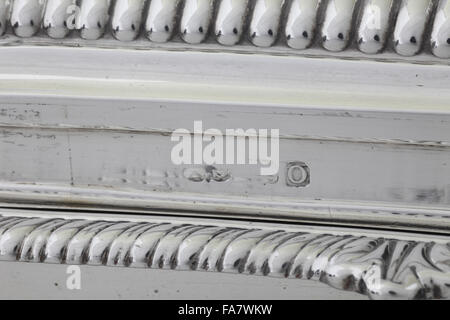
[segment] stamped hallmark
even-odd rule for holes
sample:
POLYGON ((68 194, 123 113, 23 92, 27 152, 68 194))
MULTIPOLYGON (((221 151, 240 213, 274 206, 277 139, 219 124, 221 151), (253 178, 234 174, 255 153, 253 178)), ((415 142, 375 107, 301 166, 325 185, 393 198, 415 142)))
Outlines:
POLYGON ((288 163, 286 167, 286 182, 287 186, 294 187, 306 187, 310 182, 310 170, 308 166, 303 162, 298 161, 294 161, 288 163))

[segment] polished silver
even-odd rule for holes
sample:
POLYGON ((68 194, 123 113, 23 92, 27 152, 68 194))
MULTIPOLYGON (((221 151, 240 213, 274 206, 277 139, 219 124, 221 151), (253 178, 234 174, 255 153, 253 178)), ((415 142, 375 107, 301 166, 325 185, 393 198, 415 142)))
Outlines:
POLYGON ((433 0, 402 0, 393 36, 394 48, 398 54, 406 56, 412 56, 418 53, 422 48, 426 27, 433 8, 433 0))
POLYGON ((0 36, 2 36, 5 34, 10 17, 10 0, 0 0, 0 36))
POLYGON ((75 25, 75 18, 74 14, 75 6, 75 0, 47 0, 43 21, 43 29, 45 29, 48 35, 52 38, 60 39, 66 37, 70 31, 70 27, 75 25), (70 17, 72 19, 69 21, 70 17))
POLYGON ((11 16, 11 24, 15 34, 20 37, 28 37, 32 36, 38 32, 40 28, 45 4, 45 0, 14 0, 13 2, 11 16))
POLYGON ((160 43, 161 42, 165 42, 169 40, 174 32, 175 27, 176 23, 176 19, 177 11, 181 0, 151 0, 146 21, 145 28, 146 33, 149 40, 160 43))
POLYGON ((284 0, 257 0, 252 15, 249 30, 249 35, 252 43, 257 46, 262 47, 269 47, 273 45, 277 39, 280 26, 280 23, 282 12, 285 2, 284 0))
POLYGON ((448 262, 450 255, 450 243, 441 243, 395 239, 377 238, 348 233, 326 234, 318 232, 292 231, 270 228, 229 227, 218 224, 184 224, 165 221, 153 222, 111 221, 76 219, 0 216, 0 261, 34 262, 79 265, 79 264, 178 270, 192 270, 256 275, 321 281, 337 289, 353 291, 367 295, 373 299, 424 299, 428 298, 441 299, 450 297, 450 266, 448 262))
MULTIPOLYGON (((234 49, 252 51, 250 44, 278 54, 302 54, 303 50, 309 48, 320 55, 318 50, 325 49, 333 55, 340 51, 353 52, 357 47, 364 55, 395 52, 402 56, 416 56, 422 52, 447 60, 450 55, 449 0, 331 0, 327 1, 315 0, 259 0, 255 1, 243 0, 152 0, 148 6, 145 0, 116 0, 82 0, 80 9, 72 10, 73 0, 48 0, 42 25, 40 21, 43 11, 43 0, 17 0, 13 2, 12 19, 9 23, 8 0, 0 2, 0 24, 11 25, 16 35, 22 37, 43 38, 38 32, 41 26, 51 38, 68 38, 69 30, 76 29, 83 39, 99 41, 106 31, 111 32, 116 39, 129 42, 135 40, 127 45, 145 47, 139 39, 143 28, 148 39, 156 44, 171 42, 167 47, 180 44, 180 38, 188 45, 204 50, 198 45, 214 48, 215 42, 234 49)), ((114 42, 107 36, 104 42, 93 42, 92 45, 114 47, 114 42)), ((74 36, 67 40, 72 45, 81 45, 74 36)), ((8 30, 0 25, 0 34, 8 30)), ((3 36, 0 43, 5 39, 14 40, 3 36)))
POLYGON ((366 226, 384 225, 397 229, 449 232, 450 228, 450 168, 449 109, 450 93, 448 89, 449 65, 439 58, 431 65, 424 59, 422 63, 396 62, 386 63, 355 59, 317 58, 219 52, 186 52, 184 43, 181 51, 155 50, 105 49, 35 46, 10 46, 1 48, 0 70, 4 70, 0 78, 1 169, 0 198, 3 202, 15 199, 23 204, 66 206, 68 198, 72 206, 89 205, 93 210, 112 205, 151 214, 153 208, 193 212, 197 215, 245 217, 366 226), (280 164, 278 174, 261 177, 257 166, 216 165, 212 168, 202 165, 174 165, 170 156, 174 144, 169 137, 176 128, 191 128, 197 119, 203 119, 205 128, 216 128, 224 132, 229 128, 249 128, 248 120, 257 128, 280 128, 280 164), (301 162, 310 169, 310 183, 305 187, 293 187, 298 171, 287 180, 287 165, 301 162))
POLYGON ((215 23, 215 30, 216 38, 219 43, 223 45, 234 45, 238 43, 242 37, 246 16, 248 13, 248 0, 222 0, 219 7, 217 17, 215 23))
POLYGON ((80 35, 83 39, 94 40, 99 38, 103 36, 104 32, 109 20, 109 16, 110 0, 82 0, 81 5, 79 13, 76 17, 76 28, 80 31, 80 35))
POLYGON ((389 34, 389 29, 391 26, 393 6, 395 2, 394 0, 365 0, 363 5, 361 21, 357 31, 358 47, 363 53, 373 54, 381 52, 385 47, 389 34))
POLYGON ((136 39, 139 34, 141 26, 142 16, 145 3, 145 0, 116 0, 112 17, 111 22, 112 33, 116 39, 123 41, 130 41, 136 39))
MULTIPOLYGON (((183 2, 152 0, 153 7, 136 3, 87 1, 78 20, 106 21, 104 26, 73 24, 72 15, 60 20, 58 14, 69 2, 54 2, 46 7, 50 24, 43 20, 44 29, 28 39, 17 38, 10 27, 0 41, 0 260, 9 261, 24 273, 28 262, 133 267, 190 271, 182 273, 190 280, 194 270, 262 275, 320 281, 336 288, 365 294, 374 299, 404 299, 449 298, 450 170, 450 118, 449 61, 445 59, 445 44, 439 30, 445 34, 446 1, 434 1, 424 32, 421 53, 409 58, 394 52, 393 32, 399 7, 373 1, 358 1, 339 26, 348 31, 348 37, 328 48, 345 52, 328 51, 322 47, 322 22, 327 21, 330 1, 312 2, 305 8, 288 0, 271 9, 263 2, 256 27, 278 26, 273 38, 255 35, 256 49, 250 36, 255 1, 237 2, 192 3, 188 15, 183 2), (190 128, 200 118, 207 127, 223 133, 229 128, 279 128, 279 171, 263 177, 257 165, 175 163, 171 158, 174 144, 170 134, 178 128, 190 128), (378 42, 372 33, 370 12, 374 10, 388 18, 387 24, 379 24, 374 31, 387 34, 378 42), (134 18, 143 12, 139 28, 134 18)), ((246 133, 229 133, 227 137, 245 140, 246 133)), ((270 283, 261 279, 260 291, 270 291, 270 283)), ((55 282, 52 274, 38 291, 55 282)), ((176 283, 183 290, 187 280, 176 283)), ((332 22, 339 16, 331 10, 332 22)), ((10 280, 15 289, 20 280, 10 280)), ((213 284, 198 286, 204 291, 213 284)))
POLYGON ((214 5, 214 0, 185 0, 183 12, 182 17, 180 23, 180 29, 181 35, 184 41, 191 44, 197 44, 202 42, 206 39, 212 20, 214 5))
POLYGON ((296 49, 306 49, 311 45, 315 35, 317 27, 318 13, 321 2, 321 0, 293 0, 290 7, 285 29, 285 33, 287 44, 290 47, 296 49))
POLYGON ((354 13, 355 7, 357 3, 357 0, 329 0, 326 7, 325 16, 323 24, 321 36, 322 38, 322 44, 325 49, 335 52, 344 50, 349 45, 351 38, 354 13))
POLYGON ((450 0, 441 0, 438 7, 434 21, 431 37, 431 46, 433 54, 441 58, 450 58, 450 0))

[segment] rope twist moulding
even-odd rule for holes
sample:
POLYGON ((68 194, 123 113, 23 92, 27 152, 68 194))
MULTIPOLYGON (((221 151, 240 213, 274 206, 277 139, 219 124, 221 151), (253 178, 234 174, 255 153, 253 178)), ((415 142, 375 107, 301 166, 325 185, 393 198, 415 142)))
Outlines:
POLYGON ((147 222, 111 221, 29 217, 0 217, 0 260, 7 261, 99 265, 144 268, 209 271, 316 280, 342 290, 349 290, 364 294, 374 299, 417 298, 450 298, 450 244, 377 238, 355 235, 341 235, 288 231, 272 228, 246 228, 215 225, 199 225, 165 222, 147 222))
POLYGON ((365 54, 377 54, 389 49, 403 56, 413 56, 422 51, 431 53, 440 58, 450 59, 450 0, 78 0, 0 0, 0 34, 11 32, 20 37, 32 37, 42 29, 49 37, 57 39, 66 37, 72 30, 78 31, 81 38, 91 40, 99 39, 107 32, 111 32, 116 39, 123 41, 133 41, 144 32, 149 41, 161 43, 181 38, 187 44, 197 44, 214 38, 219 43, 226 46, 233 46, 248 41, 257 47, 269 47, 277 44, 293 50, 299 50, 321 46, 328 51, 336 52, 355 47, 365 54))

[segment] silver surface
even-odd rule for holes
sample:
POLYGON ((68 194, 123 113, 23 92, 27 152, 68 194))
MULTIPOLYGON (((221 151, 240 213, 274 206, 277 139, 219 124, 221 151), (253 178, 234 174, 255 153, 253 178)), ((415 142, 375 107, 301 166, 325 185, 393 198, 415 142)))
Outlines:
POLYGON ((304 280, 291 281, 290 279, 266 278, 262 282, 260 277, 256 276, 219 273, 198 272, 151 269, 116 268, 89 266, 80 266, 81 284, 80 289, 69 289, 66 285, 70 276, 67 272, 68 265, 42 264, 35 264, 0 261, 0 299, 116 299, 120 300, 129 299, 172 299, 205 300, 215 299, 226 300, 243 300, 247 299, 264 300, 300 299, 315 300, 355 300, 368 299, 364 296, 353 292, 337 290, 319 282, 304 280))
POLYGON ((207 36, 212 19, 213 15, 213 9, 214 1, 208 0, 185 0, 182 16, 180 22, 180 30, 181 36, 185 42, 192 44, 197 44, 203 42, 207 36))
MULTIPOLYGON (((214 271, 219 279, 229 279, 220 272, 253 274, 318 280, 330 285, 330 289, 314 286, 311 292, 328 298, 332 287, 364 293, 375 299, 448 298, 449 293, 450 169, 450 104, 448 1, 331 0, 327 1, 152 1, 149 7, 142 1, 81 0, 81 13, 66 19, 71 2, 48 1, 44 10, 31 0, 15 0, 10 19, 6 1, 0 2, 0 23, 8 28, 0 40, 0 207, 0 260, 10 260, 1 264, 0 280, 17 287, 16 295, 28 295, 22 281, 8 277, 19 259, 16 275, 23 278, 44 270, 57 272, 60 263, 95 265, 82 270, 110 269, 104 266, 156 268, 163 279, 169 279, 171 270, 214 271), (259 176, 257 167, 225 165, 209 166, 178 166, 170 161, 170 133, 177 128, 190 128, 200 118, 206 128, 280 128, 280 171, 273 176, 259 176), (45 262, 51 265, 28 272, 25 262, 45 262), (43 13, 42 25, 34 23, 37 12, 43 13), (373 29, 373 18, 379 18, 379 24, 373 29)), ((168 290, 164 297, 176 297, 178 289, 193 297, 204 297, 215 280, 207 278, 198 293, 190 293, 188 275, 178 277, 181 288, 168 290)), ((55 292, 47 287, 57 275, 47 274, 38 292, 51 297, 55 292)), ((260 286, 262 296, 269 297, 269 284, 282 284, 261 278, 251 286, 260 286)), ((131 285, 121 282, 110 297, 121 298, 131 285)), ((141 286, 130 295, 144 297, 150 293, 141 286)), ((85 296, 98 296, 102 290, 92 286, 85 296)), ((306 288, 288 293, 304 296, 306 288)), ((241 291, 247 299, 250 291, 241 291)))
POLYGON ((10 0, 1 0, 0 3, 0 36, 3 36, 5 33, 7 29, 9 20, 10 4, 10 0))
POLYGON ((75 26, 75 18, 70 14, 74 8, 75 2, 74 0, 48 0, 47 2, 42 24, 43 29, 45 29, 49 37, 58 39, 66 37, 70 31, 69 26, 71 25, 75 26))
POLYGON ((436 65, 355 61, 215 53, 90 49, 86 48, 20 47, 2 48, 0 88, 2 138, 0 199, 4 202, 20 203, 24 206, 89 206, 98 210, 129 210, 150 214, 156 209, 179 210, 197 215, 247 217, 262 219, 355 225, 376 225, 396 229, 449 231, 449 199, 448 83, 450 74, 447 64, 436 65), (203 119, 205 128, 280 128, 280 170, 276 176, 260 177, 258 166, 220 165, 209 171, 203 166, 177 166, 170 161, 172 145, 169 134, 177 128, 191 128, 197 119, 203 119), (309 184, 293 184, 288 167, 301 162, 310 169, 309 184), (212 173, 228 179, 208 179, 212 173), (235 63, 223 63, 232 58, 235 63))
POLYGON ((343 51, 349 44, 352 31, 352 27, 354 19, 354 12, 357 4, 357 0, 329 0, 326 6, 324 22, 323 23, 321 36, 322 38, 322 44, 324 48, 330 51, 343 51))
POLYGON ((318 29, 317 25, 318 19, 319 9, 321 2, 320 0, 292 0, 287 20, 285 30, 286 41, 288 46, 295 49, 305 49, 311 45, 315 37, 316 30, 318 29))
MULTIPOLYGON (((44 11, 45 7, 45 0, 16 0, 12 2, 13 4, 11 10, 11 25, 16 35, 22 37, 29 37, 34 35, 40 29, 41 25, 42 15, 44 11)), ((1 9, 6 10, 6 7, 1 9)))
MULTIPOLYGON (((11 20, 6 6, 0 4, 0 15, 3 20, 3 32, 8 24, 14 27, 9 32, 23 38, 36 36, 41 26, 42 13, 46 18, 42 26, 50 37, 57 38, 67 37, 74 44, 80 45, 79 37, 90 40, 97 40, 105 34, 113 34, 116 39, 128 42, 141 37, 141 21, 145 21, 145 33, 150 41, 158 43, 183 41, 189 45, 198 45, 205 42, 238 47, 248 44, 263 48, 282 47, 284 54, 293 54, 297 51, 309 48, 323 48, 334 53, 359 48, 363 54, 375 54, 385 52, 395 52, 402 56, 414 56, 422 52, 444 59, 449 58, 450 44, 450 29, 448 21, 448 0, 331 0, 327 1, 307 0, 258 0, 254 1, 240 0, 188 0, 184 1, 172 0, 167 1, 155 0, 148 5, 142 0, 129 1, 117 0, 82 0, 79 8, 64 11, 70 1, 48 0, 48 6, 44 0, 14 0, 11 20), (49 28, 49 20, 53 20, 53 28, 49 28), (75 30, 69 36, 69 30, 75 30), (73 25, 74 17, 77 22, 73 25)), ((103 42, 95 43, 99 46, 103 42)))
POLYGON ((145 0, 117 0, 114 5, 114 13, 111 22, 112 32, 115 38, 122 41, 130 41, 135 39, 140 33, 143 11, 145 4, 145 0))
POLYGON ((394 31, 393 41, 396 52, 405 56, 411 56, 417 54, 421 49, 425 35, 425 31, 429 22, 429 18, 432 13, 434 3, 430 0, 402 0, 394 31))
POLYGON ((442 0, 439 4, 434 22, 430 41, 433 53, 439 57, 446 58, 450 58, 450 1, 446 0, 442 0))
POLYGON ((278 37, 278 33, 282 11, 285 1, 283 0, 274 0, 270 1, 262 0, 257 0, 253 12, 249 29, 249 35, 253 44, 262 47, 269 47, 273 45, 278 37))
POLYGON ((100 38, 104 33, 108 22, 110 17, 108 12, 109 12, 111 0, 83 0, 79 9, 79 12, 76 16, 76 23, 75 25, 77 30, 80 30, 80 34, 81 38, 90 40, 94 40, 100 38))
POLYGON ((374 54, 381 52, 386 45, 392 23, 392 11, 395 11, 394 6, 396 2, 393 0, 365 0, 360 24, 357 31, 358 47, 363 53, 374 54))
POLYGON ((155 0, 150 2, 146 21, 145 30, 147 36, 151 41, 158 42, 165 42, 169 40, 175 31, 176 21, 177 12, 180 1, 178 0, 155 0))
POLYGON ((217 17, 215 23, 215 30, 216 38, 219 43, 223 45, 234 45, 238 43, 241 39, 243 35, 244 29, 244 25, 248 11, 248 0, 224 0, 226 1, 221 1, 218 10, 217 17))
POLYGON ((38 262, 54 264, 110 266, 233 273, 320 281, 335 288, 365 294, 374 299, 436 299, 449 298, 450 267, 448 261, 450 254, 450 244, 443 242, 425 242, 354 235, 350 229, 347 233, 334 234, 330 229, 328 233, 297 231, 285 231, 281 225, 278 230, 268 226, 264 228, 248 228, 245 223, 234 227, 222 226, 213 220, 208 224, 180 224, 169 220, 148 218, 140 222, 82 219, 23 217, 9 215, 0 218, 0 261, 38 262))

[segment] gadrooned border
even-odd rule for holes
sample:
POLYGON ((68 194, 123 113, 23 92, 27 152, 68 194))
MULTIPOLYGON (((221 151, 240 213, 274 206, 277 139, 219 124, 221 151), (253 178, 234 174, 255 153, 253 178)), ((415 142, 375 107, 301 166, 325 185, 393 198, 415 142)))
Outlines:
POLYGON ((351 235, 337 235, 322 233, 295 232, 278 229, 267 229, 174 223, 168 218, 167 222, 103 221, 99 220, 29 217, 0 217, 0 261, 36 262, 79 265, 79 264, 162 269, 207 271, 317 280, 338 289, 352 291, 368 295, 372 299, 444 299, 450 297, 450 243, 421 242, 351 235))

